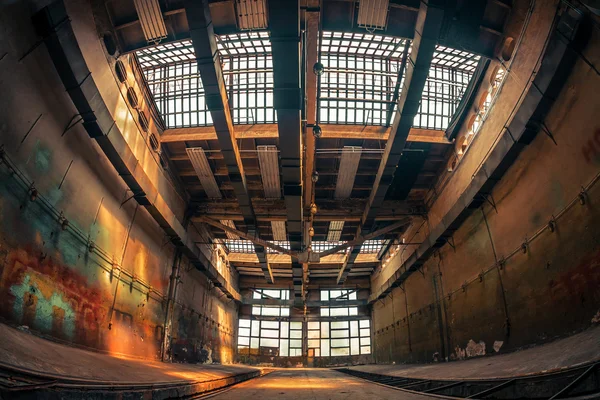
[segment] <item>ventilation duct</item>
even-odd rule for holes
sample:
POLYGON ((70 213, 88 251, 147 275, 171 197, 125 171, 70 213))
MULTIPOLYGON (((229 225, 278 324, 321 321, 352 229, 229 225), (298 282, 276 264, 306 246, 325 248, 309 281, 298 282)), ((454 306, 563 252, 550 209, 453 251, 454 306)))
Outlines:
MULTIPOLYGON (((220 220, 221 224, 222 224, 229 227, 233 229, 237 229, 233 221, 231 220, 220 220)), ((240 240, 240 237, 237 235, 233 233, 226 231, 225 232, 226 236, 228 239, 235 240, 240 240)))
POLYGON ((266 0, 235 0, 236 16, 238 28, 241 30, 250 30, 267 29, 267 13, 266 0))
POLYGON ((364 28, 368 31, 371 32, 375 30, 381 30, 386 28, 389 4, 389 0, 360 0, 359 5, 358 26, 364 28))
POLYGON ((271 224, 273 236, 273 240, 278 241, 286 241, 287 237, 285 221, 271 221, 271 224))
POLYGON ((341 158, 335 192, 335 199, 345 199, 350 197, 360 160, 362 151, 362 147, 346 146, 343 149, 341 158))
POLYGON ((263 186, 265 194, 265 198, 270 198, 277 199, 281 198, 280 177, 278 158, 278 151, 276 146, 272 145, 268 145, 264 146, 257 146, 258 156, 263 186))
POLYGON ((327 241, 334 242, 340 241, 340 240, 344 225, 344 221, 331 221, 329 227, 327 239, 327 241))
POLYGON ((187 148, 186 151, 196 173, 200 181, 205 192, 209 198, 221 198, 222 196, 205 153, 202 148, 187 148))
POLYGON ((148 43, 158 44, 163 39, 167 37, 167 33, 162 13, 158 0, 134 0, 134 3, 144 35, 148 43))

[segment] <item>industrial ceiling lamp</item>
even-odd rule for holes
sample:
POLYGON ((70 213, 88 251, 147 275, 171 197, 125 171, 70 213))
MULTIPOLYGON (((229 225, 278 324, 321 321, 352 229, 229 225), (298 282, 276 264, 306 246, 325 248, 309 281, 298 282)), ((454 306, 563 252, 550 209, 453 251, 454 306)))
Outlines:
POLYGON ((316 124, 313 127, 313 134, 316 139, 319 139, 322 135, 322 130, 320 126, 316 124))
POLYGON ((360 0, 359 5, 358 26, 364 28, 369 32, 373 32, 376 30, 381 30, 385 29, 387 25, 387 21, 389 5, 389 0, 360 0))
POLYGON ((237 23, 239 30, 253 30, 266 29, 268 25, 267 20, 267 11, 266 0, 235 0, 235 6, 237 23))
POLYGON ((313 67, 313 71, 315 74, 315 75, 319 76, 323 75, 324 71, 324 66, 322 63, 318 62, 316 62, 313 67))

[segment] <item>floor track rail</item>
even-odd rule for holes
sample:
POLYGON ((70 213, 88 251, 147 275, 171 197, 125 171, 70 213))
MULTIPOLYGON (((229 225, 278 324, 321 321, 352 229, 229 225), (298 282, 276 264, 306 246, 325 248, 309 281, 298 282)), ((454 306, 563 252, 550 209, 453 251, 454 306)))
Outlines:
POLYGON ((444 398, 495 399, 520 399, 543 400, 568 399, 585 399, 600 398, 600 361, 549 373, 494 379, 448 380, 424 379, 386 375, 345 368, 336 369, 337 371, 376 383, 404 390, 429 394, 444 398))

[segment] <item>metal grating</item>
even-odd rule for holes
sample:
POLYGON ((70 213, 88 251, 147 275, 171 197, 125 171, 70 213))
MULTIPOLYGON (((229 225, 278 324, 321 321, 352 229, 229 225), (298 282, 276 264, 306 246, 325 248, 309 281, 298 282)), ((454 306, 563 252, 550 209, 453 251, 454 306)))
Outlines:
POLYGON ((186 151, 196 173, 206 194, 210 198, 221 198, 222 196, 205 153, 202 148, 187 148, 186 151))
POLYGON ((143 71, 149 68, 180 62, 194 60, 196 59, 191 40, 184 40, 182 41, 172 42, 146 48, 136 51, 136 55, 143 71))
POLYGON ((267 29, 267 13, 266 0, 235 0, 236 15, 238 28, 241 30, 246 30, 267 29))
POLYGON ((344 146, 340 162, 335 192, 335 199, 346 199, 350 197, 352 192, 357 171, 360 161, 362 151, 362 147, 350 146, 344 146))
POLYGON ((286 241, 287 239, 286 229, 286 225, 285 221, 271 221, 272 232, 273 234, 273 239, 276 241, 286 241))
POLYGON ((380 252, 385 242, 384 240, 367 240, 362 244, 360 253, 363 254, 376 254, 380 252))
POLYGON ((366 28, 367 30, 371 32, 377 29, 381 30, 386 28, 389 5, 389 0, 361 0, 359 3, 358 26, 366 28))
POLYGON ((257 146, 257 154, 258 156, 265 198, 270 199, 277 199, 281 198, 280 176, 278 150, 275 145, 264 145, 262 146, 257 146))
POLYGON ((339 241, 342 233, 345 222, 343 221, 331 221, 329 227, 327 239, 327 241, 334 242, 335 242, 339 241))
MULTIPOLYGON (((221 224, 222 224, 231 228, 236 229, 237 229, 233 221, 231 220, 220 220, 221 224)), ((233 233, 226 231, 225 232, 225 233, 228 239, 237 240, 241 239, 240 238, 239 236, 233 233)))
POLYGON ((163 39, 167 37, 167 33, 164 20, 158 0, 134 0, 134 3, 139 19, 144 35, 148 43, 158 43, 163 39))

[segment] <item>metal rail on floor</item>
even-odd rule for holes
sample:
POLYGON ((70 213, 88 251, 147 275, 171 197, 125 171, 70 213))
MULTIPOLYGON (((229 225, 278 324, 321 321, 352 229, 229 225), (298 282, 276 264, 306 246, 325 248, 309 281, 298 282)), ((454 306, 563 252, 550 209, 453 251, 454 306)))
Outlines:
POLYGON ((600 361, 566 369, 555 372, 494 379, 444 380, 414 378, 386 375, 361 371, 356 369, 340 368, 334 370, 379 384, 411 392, 428 394, 443 398, 496 399, 520 399, 543 400, 568 399, 589 399, 600 398, 600 361))
POLYGON ((163 399, 172 398, 194 398, 198 395, 212 393, 248 380, 262 376, 269 371, 259 369, 225 377, 203 381, 183 380, 147 383, 137 382, 117 382, 86 379, 43 373, 6 364, 0 362, 0 399, 30 399, 34 398, 55 399, 79 399, 83 397, 90 398, 119 399, 132 397, 139 398, 159 398, 163 399))

